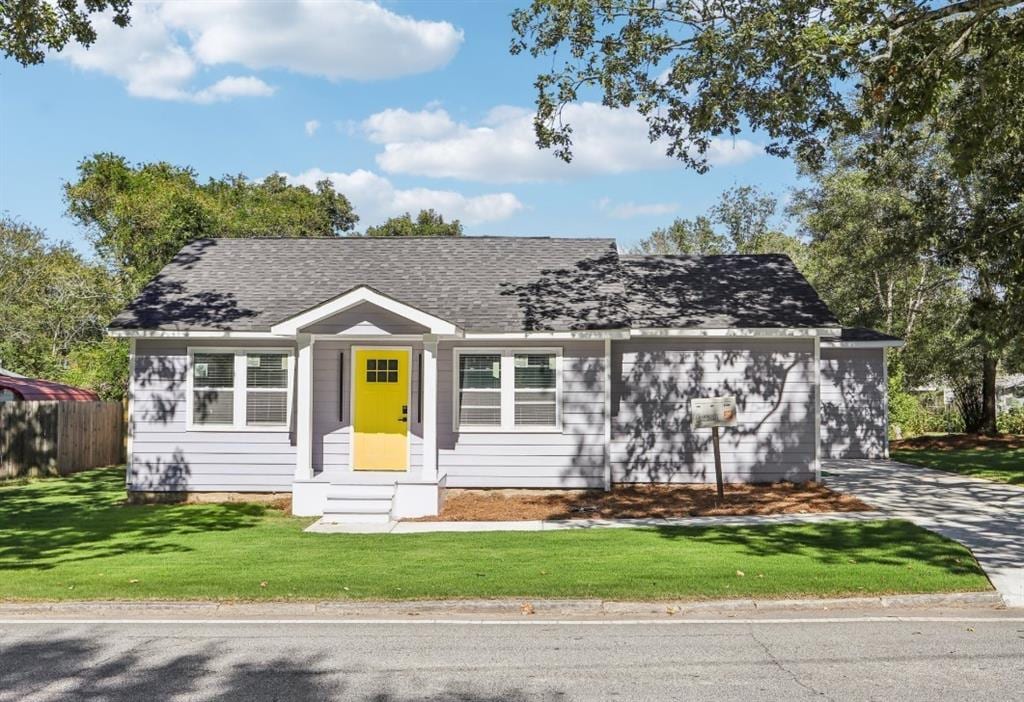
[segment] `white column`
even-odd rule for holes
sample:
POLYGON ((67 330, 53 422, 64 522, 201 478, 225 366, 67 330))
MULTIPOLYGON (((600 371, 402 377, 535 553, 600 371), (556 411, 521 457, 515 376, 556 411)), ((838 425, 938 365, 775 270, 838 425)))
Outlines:
POLYGON ((297 367, 295 392, 296 398, 296 461, 295 480, 307 480, 313 478, 312 453, 312 443, 313 437, 312 414, 313 342, 310 334, 296 334, 297 348, 297 367))
POLYGON ((422 420, 423 442, 423 478, 427 480, 438 480, 437 428, 438 398, 438 375, 437 366, 438 344, 437 340, 425 335, 424 340, 423 386, 423 416, 422 420))

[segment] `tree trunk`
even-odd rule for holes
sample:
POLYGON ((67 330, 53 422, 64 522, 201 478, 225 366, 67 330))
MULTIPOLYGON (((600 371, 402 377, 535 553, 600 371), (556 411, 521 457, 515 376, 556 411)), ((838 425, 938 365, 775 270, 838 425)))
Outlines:
POLYGON ((982 418, 980 433, 991 436, 997 434, 996 415, 996 376, 998 360, 987 352, 983 358, 982 403, 982 418))

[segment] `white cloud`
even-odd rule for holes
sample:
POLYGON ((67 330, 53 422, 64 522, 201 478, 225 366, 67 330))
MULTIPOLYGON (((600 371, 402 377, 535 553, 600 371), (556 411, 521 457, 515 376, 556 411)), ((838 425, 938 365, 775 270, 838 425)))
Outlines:
POLYGON ((602 198, 597 204, 599 210, 614 219, 629 219, 639 217, 668 215, 678 210, 678 205, 674 203, 653 203, 639 204, 632 202, 614 203, 608 198, 602 198))
POLYGON ((240 84, 196 90, 188 86, 203 66, 240 65, 252 70, 281 69, 333 79, 373 80, 427 72, 448 64, 461 45, 464 34, 448 22, 419 20, 394 13, 368 0, 351 0, 345 3, 296 0, 285 2, 250 2, 246 0, 179 0, 159 3, 133 5, 131 25, 123 30, 103 20, 97 21, 98 39, 90 49, 71 44, 60 56, 85 69, 100 71, 122 79, 131 95, 158 99, 209 102, 245 95, 268 95, 269 85, 256 92, 251 78, 248 92, 237 91, 240 84))
POLYGON ((298 0, 294 2, 252 2, 248 0, 167 2, 162 13, 172 26, 186 30, 191 35, 193 53, 203 64, 239 63, 253 69, 282 68, 309 75, 318 75, 333 79, 373 80, 427 72, 444 66, 456 53, 463 40, 463 33, 448 22, 426 21, 396 14, 373 2, 352 0, 342 3, 317 0, 298 0))
MULTIPOLYGON (((444 109, 415 113, 391 110, 371 115, 363 126, 386 122, 389 128, 385 130, 367 130, 371 139, 384 145, 384 150, 377 157, 377 162, 384 172, 489 182, 524 182, 553 180, 592 175, 614 174, 679 167, 678 162, 666 156, 664 143, 648 141, 648 127, 643 117, 635 111, 607 108, 596 103, 586 102, 567 106, 562 117, 573 126, 573 162, 566 165, 549 151, 537 149, 531 111, 515 106, 498 106, 489 111, 479 125, 454 124, 444 109), (432 135, 423 134, 422 125, 428 113, 432 124, 448 126, 432 135), (393 119, 396 113, 402 113, 404 119, 393 119)), ((708 152, 708 158, 713 165, 727 165, 743 162, 759 154, 759 146, 747 140, 715 138, 708 152)))
POLYGON ((284 174, 290 182, 313 187, 318 180, 329 179, 336 189, 348 197, 359 215, 361 227, 378 224, 389 217, 411 212, 414 216, 419 210, 433 208, 448 219, 459 219, 470 225, 505 219, 523 209, 523 205, 515 195, 507 192, 468 196, 452 191, 421 188, 398 189, 386 178, 370 171, 359 169, 350 173, 328 172, 315 168, 296 175, 284 174))
POLYGON ((121 29, 104 20, 95 21, 98 37, 94 45, 88 49, 72 42, 60 55, 79 68, 98 71, 112 75, 123 81, 128 92, 134 96, 170 100, 190 100, 191 95, 185 87, 197 72, 197 65, 187 50, 172 37, 159 14, 158 8, 142 5, 133 7, 130 28, 121 29))
POLYGON ((238 97, 268 97, 274 94, 276 89, 254 76, 240 77, 228 76, 209 87, 192 94, 192 99, 199 103, 208 103, 229 100, 238 97))
POLYGON ((321 126, 319 120, 313 119, 305 122, 304 128, 306 135, 311 137, 314 136, 321 126))
POLYGON ((415 139, 431 139, 438 138, 455 131, 458 127, 445 110, 436 108, 415 112, 410 112, 403 109, 388 109, 372 115, 363 122, 361 126, 369 139, 376 143, 385 143, 415 139))

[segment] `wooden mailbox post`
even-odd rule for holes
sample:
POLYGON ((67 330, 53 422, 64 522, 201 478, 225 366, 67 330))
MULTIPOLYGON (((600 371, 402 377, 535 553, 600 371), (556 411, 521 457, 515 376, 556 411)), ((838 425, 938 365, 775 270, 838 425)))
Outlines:
POLYGON ((694 429, 711 428, 712 432, 718 500, 724 500, 724 490, 719 439, 719 427, 736 425, 737 416, 736 397, 730 396, 709 398, 695 398, 690 400, 691 422, 694 429))

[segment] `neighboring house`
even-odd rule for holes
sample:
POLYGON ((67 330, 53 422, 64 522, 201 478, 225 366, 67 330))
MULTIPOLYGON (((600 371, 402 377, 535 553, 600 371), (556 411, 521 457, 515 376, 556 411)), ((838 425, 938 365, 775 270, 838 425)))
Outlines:
POLYGON ((608 239, 467 237, 443 238, 216 239, 188 244, 111 324, 110 334, 132 338, 130 491, 290 491, 295 514, 325 514, 356 521, 435 514, 447 488, 608 488, 615 482, 709 482, 715 475, 710 431, 690 428, 690 398, 735 394, 739 409, 738 425, 722 431, 722 458, 727 481, 817 480, 825 456, 884 456, 887 450, 884 348, 901 342, 868 331, 845 331, 786 256, 626 256, 608 239))
POLYGON ((996 380, 997 406, 998 412, 1005 412, 1024 408, 1024 374, 1015 374, 1011 375, 998 376, 996 380))
POLYGON ((98 395, 92 391, 51 381, 27 378, 0 367, 0 402, 25 401, 99 401, 98 395))
MULTIPOLYGON (((1024 374, 1010 374, 1008 375, 997 375, 996 382, 996 396, 997 412, 1001 413, 1010 411, 1024 407, 1024 374)), ((916 387, 911 391, 925 402, 926 406, 938 410, 951 407, 955 404, 955 394, 952 388, 946 384, 933 384, 916 387)))

